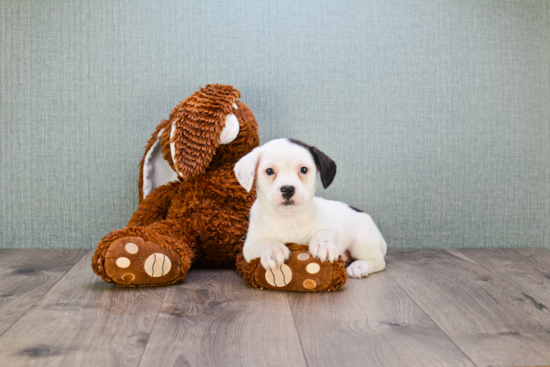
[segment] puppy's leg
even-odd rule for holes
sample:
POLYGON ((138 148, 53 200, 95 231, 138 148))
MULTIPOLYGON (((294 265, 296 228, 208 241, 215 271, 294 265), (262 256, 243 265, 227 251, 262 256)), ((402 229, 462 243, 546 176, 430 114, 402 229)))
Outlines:
POLYGON ((347 267, 347 273, 349 277, 360 278, 365 277, 372 273, 380 271, 385 268, 385 263, 384 256, 387 250, 387 246, 385 241, 377 226, 369 215, 362 213, 356 215, 357 223, 354 227, 353 243, 348 248, 351 256, 355 261, 347 267))
POLYGON ((385 267, 385 261, 383 258, 380 260, 356 260, 345 269, 349 277, 358 278, 367 277, 369 274, 383 270, 385 267))
POLYGON ((352 257, 355 261, 346 268, 349 277, 358 278, 365 277, 372 273, 380 271, 385 268, 385 261, 383 253, 378 247, 381 246, 369 246, 365 244, 358 244, 350 246, 349 250, 352 257))
POLYGON ((317 257, 322 261, 327 261, 334 262, 338 257, 339 251, 335 243, 333 234, 329 231, 319 231, 312 237, 309 243, 309 251, 313 257, 317 257))
POLYGON ((290 255, 290 251, 287 246, 275 240, 271 239, 261 238, 262 239, 246 240, 243 249, 243 255, 246 261, 249 262, 253 259, 259 257, 262 265, 266 270, 275 269, 289 259, 290 255))

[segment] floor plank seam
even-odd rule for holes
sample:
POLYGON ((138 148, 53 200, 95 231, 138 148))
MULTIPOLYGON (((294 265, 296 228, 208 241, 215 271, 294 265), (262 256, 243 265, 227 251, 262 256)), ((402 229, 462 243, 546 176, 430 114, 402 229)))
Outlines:
POLYGON ((32 302, 32 306, 28 308, 25 312, 18 317, 16 321, 11 324, 5 331, 0 334, 0 338, 8 332, 14 326, 19 322, 19 320, 35 307, 38 302, 42 299, 72 270, 91 250, 90 251, 84 252, 82 256, 68 269, 67 270, 56 282, 33 303, 32 302))
POLYGON ((442 333, 446 335, 447 337, 462 353, 474 366, 479 367, 461 347, 450 337, 440 326, 430 315, 421 305, 417 303, 416 299, 411 296, 394 277, 392 276, 390 271, 387 268, 385 271, 387 272, 390 277, 403 291, 419 308, 439 329, 442 333))
POLYGON ((306 354, 304 350, 302 341, 299 330, 298 329, 294 315, 293 309, 289 299, 288 294, 285 294, 285 297, 287 300, 288 305, 291 312, 292 319, 293 321, 300 345, 306 366, 309 367, 309 365, 306 354))
POLYGON ((140 366, 144 355, 147 348, 156 324, 161 311, 163 307, 168 296, 168 291, 165 290, 165 294, 162 302, 155 317, 155 319, 153 323, 148 336, 147 341, 144 346, 138 362, 136 365, 136 367, 140 366))

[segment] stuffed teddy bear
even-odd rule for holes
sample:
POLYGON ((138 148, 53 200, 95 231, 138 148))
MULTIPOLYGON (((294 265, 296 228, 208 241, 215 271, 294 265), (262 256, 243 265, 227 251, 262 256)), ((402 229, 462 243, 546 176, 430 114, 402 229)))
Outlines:
POLYGON ((234 267, 239 254, 238 270, 252 286, 286 290, 311 291, 333 290, 342 285, 346 274, 341 257, 335 264, 322 264, 316 258, 303 261, 308 248, 292 247, 293 256, 281 268, 284 273, 267 276, 258 261, 244 262, 241 252, 249 221, 249 211, 256 197, 255 187, 248 193, 237 181, 233 169, 238 160, 259 145, 258 127, 251 110, 239 100, 240 92, 231 86, 215 84, 202 88, 180 103, 171 113, 168 120, 163 120, 157 127, 147 145, 140 164, 139 187, 139 205, 126 228, 114 231, 102 238, 92 259, 92 269, 103 279, 120 287, 135 287, 168 285, 184 279, 190 267, 223 268, 234 267), (281 275, 288 281, 283 288, 279 279, 281 275), (292 283, 288 272, 294 274, 292 283))
POLYGON ((180 103, 171 113, 168 120, 163 120, 157 127, 146 147, 145 154, 140 164, 139 187, 139 205, 126 228, 111 232, 100 241, 92 261, 94 272, 108 282, 123 287, 150 286, 172 284, 183 279, 191 266, 217 268, 234 267, 236 257, 242 246, 242 237, 247 231, 249 210, 255 198, 255 191, 247 192, 239 185, 232 168, 240 158, 259 145, 257 123, 250 109, 238 100, 241 92, 229 85, 207 85, 180 103))

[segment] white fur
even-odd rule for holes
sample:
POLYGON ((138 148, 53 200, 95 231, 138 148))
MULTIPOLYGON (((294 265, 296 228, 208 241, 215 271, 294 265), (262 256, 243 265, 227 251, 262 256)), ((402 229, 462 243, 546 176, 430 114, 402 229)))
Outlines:
POLYGON ((286 139, 275 139, 245 155, 235 166, 235 171, 238 181, 249 192, 256 177, 257 198, 250 211, 250 224, 243 251, 246 262, 259 257, 264 268, 271 269, 283 263, 290 255, 285 243, 308 244, 311 255, 323 261, 328 260, 332 262, 340 255, 347 255, 346 250, 355 261, 346 270, 350 277, 361 278, 385 268, 386 243, 375 223, 368 214, 353 210, 345 203, 315 197, 317 171, 313 157, 309 150, 286 139), (281 196, 281 186, 290 185, 295 187, 292 206, 281 196), (276 173, 270 176, 265 172, 270 167, 276 173), (308 169, 308 174, 302 174, 300 170, 303 166, 308 169))

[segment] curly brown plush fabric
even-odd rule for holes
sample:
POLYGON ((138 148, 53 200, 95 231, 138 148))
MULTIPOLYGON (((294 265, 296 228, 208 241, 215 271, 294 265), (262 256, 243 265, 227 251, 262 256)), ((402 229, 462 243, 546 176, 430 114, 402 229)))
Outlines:
POLYGON ((290 291, 309 292, 318 292, 333 291, 338 289, 347 281, 347 275, 345 267, 345 263, 341 255, 334 263, 320 261, 311 257, 308 251, 308 246, 291 243, 287 245, 291 252, 290 258, 281 266, 274 270, 265 270, 262 266, 259 259, 254 259, 250 262, 245 261, 241 252, 237 257, 237 270, 246 280, 248 284, 256 288, 290 291))
POLYGON ((143 198, 143 175, 145 154, 140 164, 139 189, 139 206, 126 228, 111 232, 100 241, 92 261, 93 270, 106 281, 124 287, 149 286, 172 284, 184 278, 191 266, 215 268, 233 267, 243 244, 243 238, 247 231, 249 210, 256 196, 255 188, 249 193, 240 186, 233 172, 234 165, 243 156, 259 145, 257 123, 250 109, 238 99, 241 93, 231 86, 219 85, 207 85, 180 103, 171 113, 168 120, 163 120, 157 127, 146 147, 146 154, 153 146, 163 128, 160 144, 165 161, 180 174, 178 180, 159 187, 143 198), (219 139, 228 114, 234 114, 239 122, 240 132, 234 141, 226 145, 220 145, 219 139), (175 165, 170 150, 170 143, 175 143, 175 165), (171 140, 170 135, 173 123, 176 132, 171 140))

